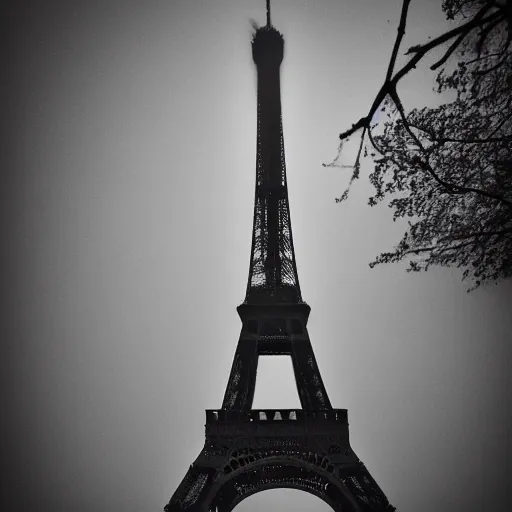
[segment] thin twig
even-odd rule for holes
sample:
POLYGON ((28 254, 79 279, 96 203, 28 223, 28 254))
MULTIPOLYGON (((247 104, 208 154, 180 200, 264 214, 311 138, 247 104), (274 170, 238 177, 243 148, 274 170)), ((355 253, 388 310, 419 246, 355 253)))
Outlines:
POLYGON ((445 252, 449 250, 454 250, 477 243, 476 240, 472 240, 472 241, 459 244, 452 246, 441 247, 435 246, 412 249, 404 252, 403 255, 413 254, 417 254, 421 252, 431 252, 437 250, 438 254, 442 252, 445 252))

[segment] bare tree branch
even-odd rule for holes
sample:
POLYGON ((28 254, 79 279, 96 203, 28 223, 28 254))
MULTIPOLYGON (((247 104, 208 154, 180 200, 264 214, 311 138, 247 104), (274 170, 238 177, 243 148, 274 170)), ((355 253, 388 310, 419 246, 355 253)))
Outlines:
POLYGON ((475 193, 485 197, 492 198, 505 204, 509 207, 512 207, 512 200, 503 197, 485 190, 453 184, 441 179, 432 167, 428 161, 428 152, 414 132, 412 131, 406 116, 403 105, 395 89, 390 94, 390 95, 396 105, 402 119, 403 125, 409 134, 423 154, 427 155, 427 161, 424 161, 419 157, 414 158, 413 161, 430 174, 441 186, 445 188, 446 192, 453 194, 475 193))
POLYGON ((481 20, 482 15, 491 8, 489 5, 477 13, 471 21, 459 27, 453 29, 425 44, 412 47, 406 52, 406 55, 414 53, 414 57, 395 74, 393 78, 388 78, 388 75, 392 74, 399 46, 405 32, 405 28, 407 12, 410 0, 404 0, 398 33, 395 42, 393 50, 394 54, 390 60, 387 75, 385 81, 374 100, 367 116, 363 117, 353 124, 351 128, 340 134, 339 139, 344 140, 360 129, 369 125, 377 109, 391 91, 402 78, 409 72, 414 69, 420 60, 432 49, 446 42, 464 32, 491 21, 495 21, 499 18, 504 19, 499 10, 481 20))
POLYGON ((343 141, 362 128, 361 136, 353 173, 347 188, 338 202, 347 198, 352 183, 359 175, 360 160, 366 134, 372 147, 375 166, 369 177, 376 193, 367 201, 371 207, 387 197, 391 198, 388 206, 394 209, 393 220, 411 218, 408 230, 393 252, 384 252, 369 264, 372 268, 377 264, 398 262, 408 255, 426 254, 411 262, 407 271, 427 270, 431 265, 464 267, 462 278, 473 276, 477 281, 470 291, 486 281, 493 281, 512 276, 512 101, 512 75, 509 63, 512 34, 512 0, 445 0, 443 9, 449 19, 457 17, 463 21, 460 25, 423 44, 411 47, 405 54, 411 57, 400 69, 395 70, 397 58, 405 32, 410 0, 403 0, 397 32, 384 80, 373 101, 367 114, 340 135, 340 155, 343 141), (444 69, 437 74, 438 92, 456 91, 456 99, 434 108, 414 108, 407 114, 397 89, 399 83, 430 51, 449 42, 440 58, 430 66, 431 70, 444 69), (386 110, 388 105, 398 114, 383 123, 383 133, 373 134, 373 119, 378 109, 386 110), (460 62, 451 70, 443 67, 454 54, 460 62))
POLYGON ((431 142, 439 143, 437 144, 442 145, 448 143, 478 144, 494 143, 505 142, 512 142, 512 134, 499 137, 495 137, 475 138, 467 137, 469 138, 442 137, 438 136, 430 130, 423 127, 421 127, 414 123, 408 122, 410 127, 421 131, 427 134, 431 142))
POLYGON ((493 236, 500 236, 505 234, 512 233, 512 227, 510 227, 500 230, 486 231, 476 232, 459 235, 451 235, 448 237, 440 238, 440 242, 451 240, 458 240, 470 238, 484 237, 493 236))
POLYGON ((448 194, 459 194, 474 193, 500 202, 506 205, 507 207, 512 208, 512 201, 506 198, 488 191, 480 189, 452 184, 440 178, 428 162, 424 162, 421 158, 417 157, 413 161, 430 174, 445 190, 448 194))
MULTIPOLYGON (((442 58, 430 67, 431 70, 435 70, 444 64, 452 54, 459 46, 463 40, 475 27, 471 26, 469 28, 467 27, 452 44, 445 53, 442 58)), ((480 19, 487 11, 490 8, 486 5, 476 14, 474 19, 480 19)))
POLYGON ((422 45, 417 45, 410 48, 404 55, 408 55, 412 53, 423 56, 432 49, 446 42, 462 33, 490 22, 494 22, 497 20, 503 21, 504 17, 499 11, 495 11, 487 17, 482 19, 482 15, 494 7, 487 3, 470 21, 443 34, 422 45))
POLYGON ((503 58, 492 66, 488 68, 481 70, 476 70, 475 73, 477 75, 484 75, 496 70, 500 67, 505 63, 507 59, 507 55, 506 54, 503 58))
POLYGON ((413 53, 416 55, 393 77, 392 82, 396 85, 400 79, 413 69, 424 56, 431 50, 455 37, 469 28, 474 28, 480 25, 500 19, 501 22, 504 19, 497 10, 496 12, 481 20, 477 18, 478 14, 469 22, 457 28, 453 29, 425 44, 412 47, 406 52, 406 55, 413 53))
POLYGON ((397 31, 397 36, 393 48, 389 64, 385 79, 385 82, 389 82, 392 76, 398 53, 401 42, 405 33, 406 24, 409 5, 411 0, 404 0, 402 6, 401 14, 399 23, 397 31))
POLYGON ((470 29, 459 35, 459 36, 452 44, 445 53, 442 58, 432 65, 430 67, 431 70, 435 70, 442 66, 442 65, 446 63, 449 58, 462 42, 465 37, 469 34, 472 29, 470 29))
POLYGON ((436 251, 439 253, 445 252, 449 250, 457 250, 464 247, 478 243, 474 240, 472 241, 463 243, 453 246, 449 246, 441 247, 435 246, 425 247, 407 250, 402 254, 406 255, 413 254, 417 255, 418 253, 425 252, 431 252, 436 251))

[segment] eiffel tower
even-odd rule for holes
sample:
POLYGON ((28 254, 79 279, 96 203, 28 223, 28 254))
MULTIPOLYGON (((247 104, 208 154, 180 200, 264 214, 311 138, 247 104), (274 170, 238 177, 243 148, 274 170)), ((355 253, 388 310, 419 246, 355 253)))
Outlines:
POLYGON ((378 512, 395 510, 350 446, 346 409, 333 409, 320 375, 306 327, 311 308, 302 300, 294 253, 287 189, 280 95, 280 67, 284 52, 284 37, 271 25, 270 4, 267 0, 267 23, 255 32, 252 43, 252 55, 257 68, 257 136, 256 181, 251 258, 245 301, 237 308, 242 327, 221 409, 206 411, 205 445, 165 508, 165 512, 229 512, 244 499, 257 492, 274 488, 295 488, 315 495, 339 512, 378 512), (252 410, 258 355, 291 355, 301 409, 252 410))

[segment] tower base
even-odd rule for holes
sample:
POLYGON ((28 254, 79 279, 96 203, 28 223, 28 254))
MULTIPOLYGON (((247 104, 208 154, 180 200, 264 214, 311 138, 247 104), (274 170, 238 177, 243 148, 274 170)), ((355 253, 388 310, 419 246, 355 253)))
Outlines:
POLYGON ((246 411, 206 410, 206 438, 204 447, 165 508, 165 512, 229 512, 246 497, 261 491, 274 488, 292 488, 305 491, 317 496, 338 512, 391 512, 395 510, 350 446, 348 428, 347 409, 335 409, 314 412, 301 410, 266 409, 246 411))

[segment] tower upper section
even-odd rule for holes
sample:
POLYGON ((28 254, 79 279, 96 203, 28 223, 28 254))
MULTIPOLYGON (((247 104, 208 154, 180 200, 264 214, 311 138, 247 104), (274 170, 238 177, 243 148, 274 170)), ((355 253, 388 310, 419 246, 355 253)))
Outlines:
POLYGON ((254 35, 252 43, 252 53, 257 69, 257 134, 256 181, 251 259, 245 303, 261 304, 302 303, 293 245, 288 197, 280 93, 280 67, 284 53, 284 37, 270 23, 269 5, 267 2, 267 25, 258 29, 254 35))

